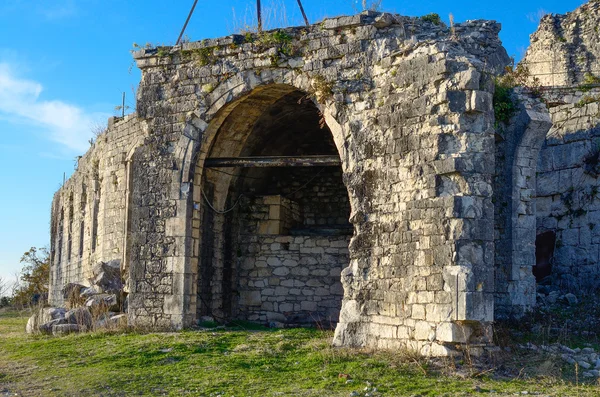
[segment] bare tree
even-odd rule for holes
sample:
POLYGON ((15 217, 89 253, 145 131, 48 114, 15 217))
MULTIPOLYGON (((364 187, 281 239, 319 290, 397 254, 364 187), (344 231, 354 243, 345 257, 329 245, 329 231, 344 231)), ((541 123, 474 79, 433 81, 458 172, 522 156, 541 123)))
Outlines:
POLYGON ((0 298, 4 297, 8 291, 9 289, 9 284, 7 280, 0 276, 0 298))

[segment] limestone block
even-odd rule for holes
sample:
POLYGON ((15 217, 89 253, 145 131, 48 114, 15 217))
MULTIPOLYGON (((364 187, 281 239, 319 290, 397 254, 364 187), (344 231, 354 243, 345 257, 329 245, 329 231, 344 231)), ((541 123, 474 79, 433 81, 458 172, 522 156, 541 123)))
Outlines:
POLYGON ((261 306, 262 304, 262 299, 261 292, 259 291, 240 291, 240 303, 241 305, 252 306, 261 306))
POLYGON ((415 325, 413 338, 414 337, 416 340, 431 341, 435 339, 435 333, 431 324, 425 321, 417 321, 415 325))
POLYGON ((301 310, 310 311, 317 311, 317 304, 316 302, 304 301, 302 302, 301 303, 301 310))
POLYGON ((472 329, 467 325, 462 325, 458 323, 452 322, 443 322, 437 326, 436 331, 436 340, 441 342, 464 343, 468 343, 469 340, 472 333, 472 329))
POLYGON ((425 305, 417 304, 413 304, 412 306, 411 304, 412 311, 411 316, 413 319, 420 320, 425 320, 425 305))

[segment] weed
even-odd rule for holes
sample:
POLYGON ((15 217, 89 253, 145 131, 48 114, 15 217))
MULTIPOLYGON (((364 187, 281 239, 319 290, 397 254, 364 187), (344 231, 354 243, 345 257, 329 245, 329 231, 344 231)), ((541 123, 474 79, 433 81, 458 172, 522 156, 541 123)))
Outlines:
POLYGON ((296 56, 297 50, 293 45, 293 37, 283 31, 278 30, 273 32, 267 32, 259 34, 257 39, 255 43, 264 49, 273 47, 277 48, 278 52, 284 55, 289 56, 296 56))
POLYGON ((522 64, 518 64, 516 68, 506 67, 505 74, 495 79, 495 90, 493 98, 493 102, 495 117, 495 128, 497 129, 503 124, 507 123, 517 110, 517 104, 512 96, 513 89, 518 86, 523 87, 529 91, 535 97, 542 98, 541 83, 537 77, 532 77, 528 68, 522 64))
POLYGON ((214 63, 213 56, 214 51, 215 47, 205 47, 199 49, 195 51, 195 53, 197 57, 198 65, 203 66, 214 63))
POLYGON ((333 95, 332 87, 333 89, 333 83, 329 82, 321 75, 318 74, 313 77, 312 85, 313 91, 312 93, 315 95, 318 102, 321 102, 331 98, 333 95))
POLYGON ((515 101, 512 97, 513 87, 503 84, 497 79, 495 82, 495 89, 493 97, 493 103, 495 119, 495 128, 498 129, 503 124, 507 124, 512 116, 516 113, 517 107, 515 101))
POLYGON ((584 107, 585 105, 599 101, 599 98, 595 96, 589 95, 584 95, 575 105, 575 107, 580 108, 584 107))
POLYGON ((593 74, 585 72, 583 80, 579 87, 578 87, 581 91, 586 92, 599 85, 600 85, 600 77, 594 76, 593 74))
POLYGON ((441 25, 442 23, 440 16, 436 13, 431 13, 420 17, 421 20, 425 22, 429 22, 435 25, 441 25))
MULTIPOLYGON (((585 156, 583 160, 584 166, 584 172, 592 176, 597 178, 600 174, 600 144, 593 149, 585 156)), ((592 196, 596 196, 598 192, 598 187, 593 185, 591 193, 592 196)))

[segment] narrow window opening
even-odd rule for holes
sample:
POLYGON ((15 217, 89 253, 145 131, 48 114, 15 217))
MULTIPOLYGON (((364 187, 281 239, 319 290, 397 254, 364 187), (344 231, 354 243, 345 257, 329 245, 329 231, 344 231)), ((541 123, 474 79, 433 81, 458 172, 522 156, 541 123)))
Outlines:
POLYGON ((536 250, 536 264, 533 268, 533 274, 535 277, 537 283, 546 283, 550 280, 544 280, 552 274, 552 260, 554 253, 556 242, 556 235, 554 231, 548 231, 537 235, 535 244, 536 250))

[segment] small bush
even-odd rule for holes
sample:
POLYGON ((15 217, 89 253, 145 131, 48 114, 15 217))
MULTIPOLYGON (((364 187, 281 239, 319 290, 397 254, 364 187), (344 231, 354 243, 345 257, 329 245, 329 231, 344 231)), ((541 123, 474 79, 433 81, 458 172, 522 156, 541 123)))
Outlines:
POLYGON ((512 97, 513 87, 501 83, 500 81, 496 80, 495 85, 495 89, 493 99, 493 103, 495 119, 495 127, 498 128, 502 124, 506 124, 515 113, 518 107, 512 97))
POLYGON ((432 23, 436 25, 441 25, 442 22, 440 17, 439 14, 435 13, 431 13, 420 17, 422 21, 432 23))

